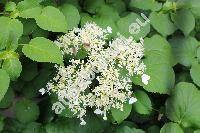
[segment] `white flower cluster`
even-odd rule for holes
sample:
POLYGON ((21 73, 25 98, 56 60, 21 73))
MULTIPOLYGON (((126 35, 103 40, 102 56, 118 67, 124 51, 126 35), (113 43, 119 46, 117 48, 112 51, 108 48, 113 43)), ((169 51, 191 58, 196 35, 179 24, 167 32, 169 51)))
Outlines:
POLYGON ((147 85, 150 78, 148 75, 144 74, 146 68, 145 64, 140 60, 144 56, 143 39, 140 40, 140 43, 136 43, 132 38, 126 38, 120 35, 115 39, 109 42, 106 42, 108 34, 112 32, 112 28, 103 29, 98 26, 94 23, 88 23, 82 28, 75 28, 68 33, 58 39, 55 43, 59 46, 63 53, 63 55, 69 54, 74 56, 80 48, 83 47, 87 50, 88 54, 86 60, 79 60, 71 59, 69 64, 72 64, 65 67, 61 66, 56 66, 58 72, 56 76, 47 84, 45 92, 52 92, 58 94, 58 97, 67 101, 67 104, 70 110, 80 118, 82 124, 86 124, 83 118, 86 114, 86 108, 90 107, 94 109, 94 113, 102 115, 104 120, 107 120, 106 114, 111 108, 115 108, 123 110, 123 104, 127 102, 130 104, 132 104, 138 100, 133 97, 133 92, 131 91, 132 83, 129 77, 136 75, 140 75, 143 83, 147 85))

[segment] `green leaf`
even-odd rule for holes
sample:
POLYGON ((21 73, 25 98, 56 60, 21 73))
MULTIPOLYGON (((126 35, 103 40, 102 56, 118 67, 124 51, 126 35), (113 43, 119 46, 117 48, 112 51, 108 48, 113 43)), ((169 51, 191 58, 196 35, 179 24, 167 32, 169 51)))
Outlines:
POLYGON ((16 117, 19 121, 23 123, 27 123, 32 122, 38 119, 39 113, 39 109, 38 105, 34 102, 30 100, 24 99, 20 100, 16 103, 14 110, 15 108, 16 117))
POLYGON ((114 37, 116 37, 118 31, 117 28, 116 24, 112 18, 104 17, 106 16, 102 16, 100 17, 95 17, 94 20, 96 24, 102 28, 106 29, 108 26, 112 28, 112 33, 108 36, 109 38, 114 37))
POLYGON ((21 22, 19 20, 15 19, 11 19, 7 17, 0 17, 0 25, 1 23, 0 30, 0 50, 6 48, 4 47, 9 47, 11 45, 16 45, 18 41, 18 40, 23 33, 23 26, 21 22))
POLYGON ((76 54, 75 58, 76 57, 78 59, 83 59, 87 56, 88 52, 87 51, 84 47, 80 47, 80 48, 76 54))
POLYGON ((39 94, 39 90, 36 88, 34 86, 32 82, 30 82, 26 83, 23 87, 22 92, 21 92, 25 98, 29 99, 37 97, 39 94))
POLYGON ((199 64, 195 62, 194 64, 193 62, 191 69, 190 70, 190 74, 193 81, 193 82, 199 86, 200 86, 200 64, 199 64))
MULTIPOLYGON (((97 10, 97 16, 101 17, 110 18, 115 22, 116 21, 120 18, 119 14, 116 9, 115 9, 112 7, 108 5, 101 5, 97 10)), ((108 24, 107 26, 109 26, 108 24)))
POLYGON ((96 10, 102 5, 106 3, 105 2, 104 0, 94 0, 96 1, 92 0, 85 0, 84 3, 84 9, 90 13, 94 14, 95 12, 96 14, 96 10))
POLYGON ((8 59, 4 60, 2 67, 2 69, 6 70, 6 71, 9 75, 11 80, 13 80, 13 81, 17 79, 20 75, 22 70, 22 66, 20 61, 18 60, 20 59, 14 58, 12 59, 8 59))
POLYGON ((118 129, 114 132, 117 133, 146 133, 141 129, 131 128, 127 126, 122 126, 124 127, 116 128, 118 129))
POLYGON ((152 106, 151 101, 147 94, 143 91, 137 91, 135 92, 134 93, 134 94, 137 99, 137 101, 133 104, 133 108, 137 113, 142 114, 146 114, 144 115, 150 114, 152 110, 152 106))
POLYGON ((125 105, 124 103, 123 111, 122 111, 118 109, 112 108, 111 111, 112 116, 115 122, 116 121, 118 123, 120 123, 128 117, 132 109, 132 105, 127 103, 125 105))
MULTIPOLYGON (((145 73, 150 76, 150 79, 148 84, 147 85, 143 85, 144 89, 148 91, 149 92, 151 92, 163 94, 168 94, 173 87, 175 82, 175 75, 173 70, 172 67, 168 66, 168 64, 160 63, 153 62, 153 63, 147 58, 148 59, 144 60, 144 64, 145 64, 147 68, 145 73)), ((159 56, 157 55, 155 55, 155 60, 160 60, 159 56)))
POLYGON ((34 19, 20 19, 23 24, 23 35, 29 35, 33 33, 33 32, 37 27, 37 25, 34 19))
POLYGON ((94 22, 94 19, 89 15, 85 13, 82 13, 81 16, 81 22, 80 23, 82 28, 87 22, 94 22))
POLYGON ((154 37, 149 38, 145 38, 144 42, 145 54, 144 64, 146 65, 146 69, 147 68, 145 73, 150 76, 149 84, 145 85, 142 83, 141 82, 141 78, 139 78, 136 76, 132 77, 134 78, 132 79, 135 84, 138 84, 144 87, 144 89, 150 92, 165 94, 169 93, 170 89, 173 88, 175 80, 175 75, 173 70, 172 67, 174 63, 173 62, 172 57, 170 44, 162 37, 157 35, 152 36, 154 37))
POLYGON ((4 128, 4 119, 1 115, 0 117, 0 132, 2 132, 4 128))
POLYGON ((160 133, 160 127, 156 125, 151 125, 153 126, 150 126, 147 130, 148 133, 160 133))
POLYGON ((38 16, 38 14, 39 16, 42 10, 42 8, 39 4, 39 0, 25 0, 20 2, 19 2, 17 6, 17 10, 19 11, 19 16, 23 18, 34 18, 38 16))
POLYGON ((191 83, 181 82, 177 84, 173 92, 172 93, 171 97, 167 99, 166 104, 166 112, 167 116, 170 120, 181 124, 185 127, 196 126, 196 127, 200 127, 200 101, 200 91, 191 83))
POLYGON ((175 25, 183 32, 185 36, 188 36, 193 29, 194 29, 195 25, 195 19, 193 15, 190 10, 179 10, 181 11, 177 11, 175 15, 174 13, 172 16, 172 20, 173 20, 175 25))
POLYGON ((149 18, 151 22, 151 24, 153 27, 155 29, 164 36, 167 36, 173 33, 176 29, 176 28, 173 23, 172 23, 170 19, 169 14, 166 14, 153 12, 150 14, 150 18, 149 18))
POLYGON ((30 81, 34 79, 38 74, 38 67, 36 62, 27 62, 23 64, 23 70, 21 74, 21 77, 20 78, 25 81, 30 81))
POLYGON ((40 28, 37 26, 37 27, 32 34, 33 38, 39 37, 43 37, 48 38, 49 32, 46 30, 44 30, 40 28))
POLYGON ((195 129, 194 133, 200 133, 200 129, 196 130, 195 129))
POLYGON ((111 6, 117 10, 119 14, 120 14, 126 11, 126 6, 123 0, 116 0, 118 1, 114 1, 112 4, 111 2, 111 6))
POLYGON ((37 37, 37 38, 32 39, 29 44, 25 45, 22 50, 25 55, 31 59, 38 62, 49 62, 54 63, 63 64, 62 55, 58 47, 51 41, 45 38, 41 37, 37 37))
POLYGON ((2 100, 8 89, 10 82, 10 78, 6 71, 2 69, 0 69, 0 102, 2 100))
POLYGON ((5 11, 11 12, 15 10, 16 9, 16 5, 15 2, 10 2, 12 1, 8 2, 7 2, 5 6, 5 11))
POLYGON ((157 11, 161 9, 162 5, 163 4, 156 2, 158 1, 152 0, 131 0, 130 5, 130 7, 133 7, 144 10, 148 10, 157 11))
POLYGON ((65 19, 65 17, 62 13, 62 12, 58 11, 60 10, 56 8, 51 6, 46 6, 48 7, 43 8, 41 14, 35 18, 36 20, 37 25, 41 28, 45 30, 56 32, 66 32, 67 30, 67 23, 65 19))
POLYGON ((198 47, 197 50, 197 57, 200 62, 200 47, 198 47))
POLYGON ((178 124, 170 122, 171 123, 166 123, 161 129, 160 133, 184 133, 184 132, 178 124))
POLYGON ((0 108, 8 108, 12 103, 14 99, 14 95, 15 97, 14 92, 12 89, 13 88, 9 88, 4 97, 1 101, 0 104, 0 108))
POLYGON ((101 133, 103 132, 104 124, 106 123, 105 121, 103 122, 98 119, 98 117, 94 116, 90 114, 90 116, 88 113, 86 120, 85 118, 86 124, 87 125, 81 126, 80 124, 80 120, 74 119, 69 118, 63 119, 58 120, 53 123, 52 122, 47 124, 45 127, 47 133, 96 133, 101 133))
POLYGON ((16 52, 10 51, 2 51, 4 52, 0 52, 0 59, 6 60, 7 59, 16 59, 17 58, 18 60, 19 56, 16 52))
POLYGON ((41 124, 40 123, 32 122, 28 124, 27 124, 25 129, 24 129, 22 133, 42 133, 41 130, 42 132, 41 128, 41 124))
POLYGON ((63 5, 59 8, 64 15, 66 19, 67 25, 68 25, 67 28, 69 30, 75 27, 78 27, 78 25, 80 21, 80 17, 78 9, 74 6, 69 4, 65 4, 63 5))
POLYGON ((171 46, 165 38, 159 35, 155 35, 150 38, 145 38, 144 41, 144 45, 145 51, 144 51, 145 56, 147 59, 152 61, 152 62, 169 64, 169 65, 173 66, 176 65, 176 60, 175 62, 173 52, 171 46), (156 60, 158 59, 154 57, 158 57, 159 55, 160 60, 156 60))
POLYGON ((191 37, 183 38, 185 37, 174 37, 170 40, 169 41, 171 44, 173 51, 175 57, 178 62, 179 63, 185 66, 191 66, 192 62, 195 60, 197 47, 199 46, 199 43, 195 38, 191 37))
POLYGON ((117 26, 119 30, 119 34, 120 33, 126 37, 133 36, 133 37, 135 40, 139 40, 141 37, 145 37, 150 31, 150 24, 140 16, 137 14, 132 12, 130 13, 124 17, 119 19, 117 22, 117 26), (136 27, 138 32, 137 34, 131 34, 129 31, 129 29, 130 25, 135 24, 137 24, 136 19, 139 19, 142 23, 146 23, 146 25, 145 26, 141 26, 138 24, 139 27, 137 28, 135 25, 134 28, 136 27))

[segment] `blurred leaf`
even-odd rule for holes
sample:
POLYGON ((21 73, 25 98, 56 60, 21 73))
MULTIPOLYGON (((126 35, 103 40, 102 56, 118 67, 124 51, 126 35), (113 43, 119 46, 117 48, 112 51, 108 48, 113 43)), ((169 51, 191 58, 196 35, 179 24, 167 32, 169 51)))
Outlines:
POLYGON ((123 126, 125 127, 118 128, 115 133, 146 133, 141 129, 131 128, 127 126, 123 126))
POLYGON ((12 91, 12 88, 9 88, 4 97, 1 101, 0 104, 0 108, 8 108, 12 103, 14 99, 14 95, 15 96, 13 89, 12 91))
POLYGON ((138 8, 144 10, 148 10, 157 11, 161 9, 162 5, 163 4, 156 2, 158 1, 152 0, 131 0, 130 5, 130 7, 133 7, 138 8))
POLYGON ((39 109, 38 105, 34 102, 30 100, 24 99, 17 101, 16 105, 15 106, 15 110, 14 108, 16 115, 16 117, 20 122, 25 123, 32 122, 38 119, 39 113, 39 109))
POLYGON ((29 44, 25 45, 22 50, 25 55, 34 61, 41 62, 49 62, 54 63, 63 64, 63 61, 61 53, 58 47, 51 41, 45 38, 41 37, 37 37, 37 38, 32 39, 29 44))
POLYGON ((105 1, 103 0, 85 0, 84 3, 84 9, 90 13, 92 13, 92 14, 96 13, 96 11, 101 5, 105 4, 105 1))

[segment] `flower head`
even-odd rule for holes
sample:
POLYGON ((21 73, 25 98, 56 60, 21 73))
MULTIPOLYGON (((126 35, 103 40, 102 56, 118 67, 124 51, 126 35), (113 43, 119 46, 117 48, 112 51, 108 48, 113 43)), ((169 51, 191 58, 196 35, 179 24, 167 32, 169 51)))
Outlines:
POLYGON ((52 81, 47 84, 47 90, 52 92, 57 93, 58 97, 65 99, 70 110, 76 114, 78 114, 78 118, 80 118, 82 126, 86 122, 82 119, 86 114, 86 110, 88 107, 94 109, 94 113, 99 115, 103 115, 103 119, 107 120, 106 114, 111 108, 115 108, 123 110, 123 105, 126 101, 127 103, 132 104, 138 100, 136 98, 132 97, 133 93, 131 90, 132 88, 131 77, 135 75, 143 75, 142 79, 146 85, 148 82, 148 75, 144 74, 146 67, 141 59, 144 55, 143 43, 142 38, 140 43, 135 42, 132 37, 126 38, 119 34, 118 37, 108 43, 106 41, 107 37, 112 30, 109 26, 106 30, 101 28, 94 23, 88 23, 82 28, 75 28, 71 31, 65 35, 59 38, 55 43, 59 46, 62 51, 64 55, 74 55, 83 46, 87 52, 87 60, 69 59, 70 64, 65 67, 63 66, 56 66, 57 70, 57 74, 52 81))

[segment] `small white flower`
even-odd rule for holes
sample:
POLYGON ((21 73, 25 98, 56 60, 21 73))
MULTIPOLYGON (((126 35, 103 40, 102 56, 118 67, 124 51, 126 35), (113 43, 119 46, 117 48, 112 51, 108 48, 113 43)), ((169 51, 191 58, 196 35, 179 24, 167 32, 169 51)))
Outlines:
POLYGON ((105 116, 104 115, 103 120, 107 120, 107 117, 105 116))
POLYGON ((96 114, 102 114, 102 111, 99 109, 97 109, 93 112, 96 114))
POLYGON ((44 90, 46 89, 42 88, 38 91, 43 95, 44 95, 46 91, 44 90))
POLYGON ((150 80, 150 76, 146 74, 144 74, 140 77, 142 77, 142 82, 146 85, 147 85, 149 80, 150 80))
POLYGON ((82 118, 81 121, 80 125, 86 125, 86 123, 82 118))
POLYGON ((138 100, 136 98, 132 97, 129 99, 129 104, 132 104, 136 102, 138 100))
POLYGON ((108 26, 107 29, 108 33, 112 33, 112 28, 108 26))

